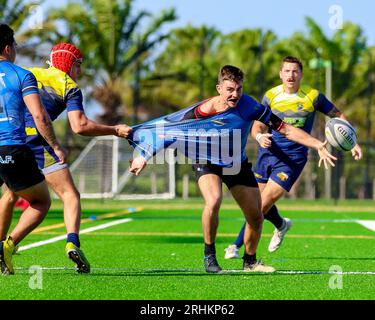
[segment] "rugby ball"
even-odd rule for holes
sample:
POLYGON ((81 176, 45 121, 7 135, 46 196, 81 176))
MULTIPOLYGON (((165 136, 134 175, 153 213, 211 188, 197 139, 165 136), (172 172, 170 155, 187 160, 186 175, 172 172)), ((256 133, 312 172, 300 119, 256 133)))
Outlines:
POLYGON ((357 135, 355 130, 349 122, 337 117, 336 118, 332 118, 326 123, 325 130, 325 135, 328 142, 331 145, 335 148, 342 151, 348 151, 352 149, 357 143, 357 135))

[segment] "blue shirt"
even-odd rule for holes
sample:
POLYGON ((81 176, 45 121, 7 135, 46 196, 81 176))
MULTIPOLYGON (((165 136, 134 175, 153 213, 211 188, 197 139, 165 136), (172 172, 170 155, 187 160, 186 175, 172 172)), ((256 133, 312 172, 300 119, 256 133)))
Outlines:
POLYGON ((267 108, 246 94, 243 94, 236 107, 229 108, 223 112, 204 118, 184 120, 184 115, 203 102, 201 102, 172 114, 133 127, 133 131, 128 139, 132 146, 139 151, 144 158, 148 159, 155 155, 159 150, 169 147, 176 149, 184 155, 192 160, 201 162, 208 161, 219 166, 228 167, 232 166, 234 162, 239 163, 247 160, 245 149, 248 136, 253 120, 257 120, 267 124, 269 123, 272 112, 267 108))
POLYGON ((39 93, 36 80, 32 73, 13 64, 13 63, 4 60, 0 62, 0 146, 9 145, 18 145, 25 144, 26 137, 25 128, 25 113, 26 107, 23 98, 30 94, 39 93))

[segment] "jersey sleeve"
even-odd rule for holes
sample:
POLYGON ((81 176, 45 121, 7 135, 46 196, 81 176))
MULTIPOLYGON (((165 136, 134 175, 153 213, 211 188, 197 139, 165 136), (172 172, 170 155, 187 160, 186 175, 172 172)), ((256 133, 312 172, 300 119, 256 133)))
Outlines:
POLYGON ((24 97, 30 94, 37 93, 39 93, 39 91, 36 79, 34 75, 30 72, 28 72, 24 78, 21 85, 22 95, 24 97))
POLYGON ((78 110, 84 112, 83 103, 83 98, 82 91, 78 88, 77 87, 70 89, 67 93, 65 98, 67 109, 66 107, 67 112, 74 111, 78 110))
POLYGON ((261 104, 269 108, 270 108, 270 99, 271 98, 267 97, 267 95, 264 95, 262 99, 261 104))
POLYGON ((327 99, 325 95, 319 92, 319 94, 318 95, 314 101, 314 105, 317 110, 325 114, 328 114, 331 110, 335 108, 334 104, 327 99))
POLYGON ((242 118, 246 121, 250 121, 257 120, 266 123, 272 113, 271 110, 264 105, 260 103, 256 100, 249 96, 244 94, 241 98, 238 108, 239 112, 240 113, 242 118))

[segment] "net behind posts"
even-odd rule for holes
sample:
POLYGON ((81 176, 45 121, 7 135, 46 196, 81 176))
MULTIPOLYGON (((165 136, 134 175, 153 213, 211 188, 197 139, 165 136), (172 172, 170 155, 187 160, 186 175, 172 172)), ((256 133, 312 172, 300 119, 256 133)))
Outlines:
MULTIPOLYGON (((74 181, 81 195, 81 198, 97 198, 132 199, 171 199, 175 197, 175 173, 173 161, 163 164, 148 164, 146 168, 140 176, 136 177, 129 173, 129 161, 133 156, 133 150, 126 140, 115 137, 95 137, 90 142, 71 166, 71 170, 74 181)), ((167 154, 173 155, 173 150, 168 150, 167 154)))

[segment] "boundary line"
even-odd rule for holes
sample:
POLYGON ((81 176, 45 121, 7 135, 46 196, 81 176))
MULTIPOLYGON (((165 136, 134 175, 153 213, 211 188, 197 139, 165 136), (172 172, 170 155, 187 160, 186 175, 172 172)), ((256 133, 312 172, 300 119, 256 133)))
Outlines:
MULTIPOLYGON (((64 234, 50 239, 37 242, 26 245, 19 247, 18 252, 24 251, 33 248, 45 245, 46 244, 53 243, 62 240, 66 239, 66 234, 64 234)), ((93 227, 87 228, 80 231, 80 234, 83 234, 102 229, 110 227, 116 225, 132 221, 134 220, 131 218, 125 218, 123 219, 122 219, 106 223, 93 227)))
MULTIPOLYGON (((192 233, 170 232, 92 232, 89 236, 157 236, 166 237, 170 236, 179 237, 203 237, 202 233, 192 233)), ((326 234, 328 235, 306 234, 288 234, 288 238, 302 238, 325 239, 375 239, 375 236, 365 235, 334 235, 326 234)), ((220 237, 235 237, 238 235, 234 233, 218 233, 217 236, 220 237)), ((43 235, 53 235, 60 234, 60 232, 49 231, 37 233, 43 235)), ((261 237, 271 237, 274 235, 265 233, 261 237)))
MULTIPOLYGON (((81 219, 81 224, 88 222, 92 222, 92 221, 115 217, 120 216, 125 214, 129 214, 141 211, 143 209, 141 208, 128 208, 128 209, 118 212, 102 214, 100 214, 97 216, 95 216, 95 219, 89 218, 81 219)), ((65 227, 65 223, 56 223, 58 224, 49 225, 37 228, 32 231, 31 234, 41 233, 42 232, 48 230, 56 229, 65 227)))
POLYGON ((375 231, 375 220, 356 220, 357 223, 368 229, 372 231, 375 231))
MULTIPOLYGON (((238 269, 224 269, 219 274, 241 273, 242 274, 261 274, 270 275, 274 274, 297 275, 305 274, 328 275, 375 275, 375 271, 332 271, 310 270, 277 270, 272 273, 252 272, 248 272, 238 269)), ((181 272, 206 273, 204 269, 184 268, 186 269, 143 269, 121 268, 91 268, 92 271, 122 272, 135 274, 140 273, 170 273, 181 272)), ((75 270, 75 268, 67 267, 42 267, 39 269, 46 270, 75 270)), ((15 269, 22 270, 29 270, 29 267, 15 267, 15 269)))

